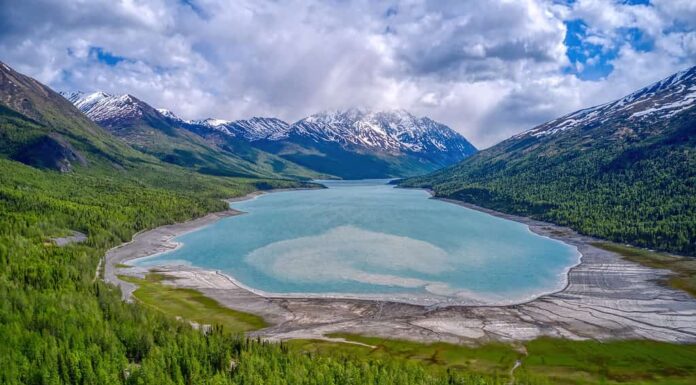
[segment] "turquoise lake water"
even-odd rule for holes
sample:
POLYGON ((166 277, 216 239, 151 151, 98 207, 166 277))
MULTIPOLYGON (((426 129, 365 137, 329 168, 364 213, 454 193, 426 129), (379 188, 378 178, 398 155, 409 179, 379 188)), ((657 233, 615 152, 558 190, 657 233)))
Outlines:
POLYGON ((291 191, 268 194, 249 200, 232 203, 232 207, 247 213, 223 219, 202 229, 175 238, 184 245, 175 250, 136 261, 139 266, 186 264, 223 272, 251 290, 264 294, 388 299, 427 304, 496 304, 520 302, 543 293, 561 289, 565 284, 567 270, 578 262, 579 254, 575 247, 532 233, 525 225, 438 200, 430 199, 427 191, 395 188, 384 181, 325 181, 328 189, 291 191))

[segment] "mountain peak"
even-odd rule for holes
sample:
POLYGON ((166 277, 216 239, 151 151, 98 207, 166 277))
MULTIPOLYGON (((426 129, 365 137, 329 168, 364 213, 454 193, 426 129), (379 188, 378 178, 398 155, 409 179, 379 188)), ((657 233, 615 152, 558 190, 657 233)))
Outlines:
POLYGON ((446 126, 427 118, 417 118, 407 110, 398 109, 375 112, 360 108, 351 108, 346 110, 339 110, 327 111, 312 115, 293 124, 290 129, 291 133, 298 136, 306 136, 318 141, 333 141, 349 147, 356 146, 391 153, 409 152, 414 153, 434 153, 443 152, 460 159, 473 153, 477 150, 458 133, 446 126))
POLYGON ((172 119, 178 121, 183 121, 183 119, 179 118, 175 113, 168 109, 162 108, 157 108, 156 110, 162 115, 170 119, 172 119))
POLYGON ((109 125, 111 121, 136 118, 142 116, 145 109, 152 109, 149 106, 131 94, 113 95, 102 91, 98 91, 87 94, 80 91, 68 93, 63 92, 62 95, 72 103, 93 121, 103 125, 109 125))

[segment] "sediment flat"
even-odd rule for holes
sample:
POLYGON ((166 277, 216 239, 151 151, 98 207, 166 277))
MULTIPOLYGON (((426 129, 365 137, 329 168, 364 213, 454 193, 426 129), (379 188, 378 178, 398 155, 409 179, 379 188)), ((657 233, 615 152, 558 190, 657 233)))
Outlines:
MULTIPOLYGON (((580 264, 569 270, 567 287, 558 292, 544 295, 524 303, 504 306, 459 306, 431 307, 386 301, 353 299, 264 297, 244 289, 231 278, 219 272, 179 265, 158 266, 157 270, 175 279, 165 281, 169 285, 196 289, 230 308, 260 315, 273 325, 251 334, 273 340, 297 338, 325 338, 324 334, 342 332, 428 342, 440 341, 469 344, 493 341, 511 342, 529 340, 543 336, 580 340, 649 339, 669 342, 696 343, 696 300, 685 292, 664 286, 658 282, 670 276, 671 272, 649 268, 626 260, 614 253, 591 245, 602 240, 579 234, 568 228, 523 217, 505 214, 457 201, 445 201, 525 224, 535 233, 565 242, 576 247, 582 255, 580 264)), ((116 274, 143 276, 147 271, 141 268, 125 268, 116 266, 130 260, 168 251, 178 246, 173 238, 241 212, 228 210, 183 223, 165 226, 137 234, 132 241, 109 251, 105 258, 105 280, 120 286, 125 300, 131 300, 134 285, 117 279, 116 274)))

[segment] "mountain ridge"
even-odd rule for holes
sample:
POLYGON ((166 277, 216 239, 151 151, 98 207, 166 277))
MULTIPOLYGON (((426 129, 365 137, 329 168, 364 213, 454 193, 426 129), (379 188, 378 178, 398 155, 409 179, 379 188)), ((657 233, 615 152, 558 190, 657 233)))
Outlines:
POLYGON ((640 89, 619 99, 595 106, 579 110, 538 126, 514 136, 512 138, 521 138, 529 135, 537 137, 552 134, 592 123, 601 116, 601 121, 606 121, 621 114, 630 114, 627 119, 649 120, 669 118, 683 110, 693 107, 696 103, 696 66, 693 66, 640 89), (672 88, 676 86, 680 88, 676 91, 672 88), (650 103, 654 104, 645 106, 650 103))
POLYGON ((226 176, 307 179, 320 177, 323 175, 311 171, 272 155, 233 140, 208 141, 202 133, 192 129, 168 109, 164 113, 131 94, 114 95, 99 91, 87 94, 79 91, 70 93, 60 93, 93 121, 130 145, 163 161, 192 169, 205 174, 226 176))
MULTIPOLYGON (((243 142, 248 145, 320 173, 335 175, 342 178, 389 177, 412 175, 436 169, 456 162, 476 152, 476 148, 462 136, 450 128, 427 117, 418 118, 404 110, 396 110, 376 112, 358 109, 337 110, 318 113, 291 123, 270 117, 256 117, 233 121, 214 118, 198 120, 184 120, 170 110, 162 108, 157 109, 151 108, 159 117, 173 127, 182 128, 201 136, 211 143, 220 146, 234 142, 237 147, 243 142), (350 170, 346 162, 355 161, 357 170, 350 170)), ((112 95, 99 91, 89 94, 79 92, 62 94, 103 127, 116 128, 139 112, 128 107, 129 103, 140 100, 131 95, 112 95)))
POLYGON ((540 219, 572 227, 581 233, 639 246, 696 256, 696 196, 693 192, 696 188, 696 67, 690 67, 614 101, 574 112, 527 130, 478 153, 461 162, 430 174, 401 181, 403 187, 430 187, 436 196, 457 199, 496 210, 540 219))

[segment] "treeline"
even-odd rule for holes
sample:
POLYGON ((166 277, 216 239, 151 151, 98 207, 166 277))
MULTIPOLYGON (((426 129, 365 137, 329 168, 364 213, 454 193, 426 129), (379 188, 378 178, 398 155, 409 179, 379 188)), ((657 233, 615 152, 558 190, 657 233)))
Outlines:
POLYGON ((123 302, 117 289, 94 278, 98 262, 108 248, 130 239, 136 231, 201 215, 226 207, 218 198, 243 194, 257 187, 296 187, 296 182, 246 180, 207 177, 180 171, 144 168, 112 177, 98 171, 64 174, 41 171, 11 161, 0 159, 0 325, 0 384, 378 384, 503 384, 508 380, 454 371, 435 371, 401 360, 377 360, 309 355, 287 350, 286 345, 249 340, 216 327, 207 333, 195 330, 186 322, 176 320, 142 306, 123 302), (67 234, 70 229, 88 234, 87 242, 57 248, 50 238, 67 234))

